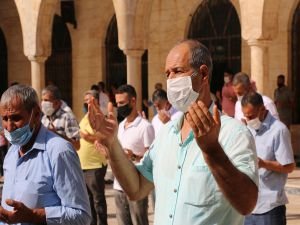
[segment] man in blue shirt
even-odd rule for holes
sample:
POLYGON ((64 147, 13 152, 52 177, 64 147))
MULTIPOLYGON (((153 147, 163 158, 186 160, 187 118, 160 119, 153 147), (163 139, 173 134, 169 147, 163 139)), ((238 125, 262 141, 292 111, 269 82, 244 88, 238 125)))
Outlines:
POLYGON ((184 113, 179 119, 172 121, 163 127, 159 136, 150 147, 139 164, 135 165, 127 159, 116 137, 117 123, 111 112, 107 118, 93 103, 89 107, 89 117, 91 125, 99 132, 99 148, 107 152, 115 175, 125 191, 131 199, 140 199, 146 196, 155 186, 156 194, 155 216, 154 224, 159 225, 206 224, 223 225, 242 225, 244 220, 243 215, 249 214, 255 206, 258 192, 257 185, 258 178, 256 164, 255 145, 252 135, 243 124, 227 116, 221 116, 217 108, 211 101, 209 82, 212 69, 212 61, 208 49, 198 41, 192 40, 186 40, 177 44, 169 53, 166 61, 165 72, 167 79, 167 93, 169 102, 178 110, 184 113))
POLYGON ((91 219, 89 202, 85 184, 78 157, 72 146, 72 144, 45 128, 40 122, 41 112, 37 95, 33 88, 22 85, 15 85, 6 90, 2 95, 0 105, 2 122, 6 139, 12 144, 6 156, 4 163, 4 182, 0 212, 0 224, 10 224, 27 225, 31 224, 72 225, 86 225, 90 223, 91 219))
POLYGON ((249 128, 254 137, 258 156, 259 176, 259 189, 258 200, 255 208, 251 215, 247 216, 245 221, 245 225, 286 225, 286 209, 285 205, 288 201, 284 188, 287 178, 287 174, 293 171, 294 167, 295 167, 290 135, 288 128, 280 121, 274 118, 266 108, 265 108, 263 99, 261 95, 254 92, 250 92, 244 96, 241 102, 242 106, 242 110, 249 128))

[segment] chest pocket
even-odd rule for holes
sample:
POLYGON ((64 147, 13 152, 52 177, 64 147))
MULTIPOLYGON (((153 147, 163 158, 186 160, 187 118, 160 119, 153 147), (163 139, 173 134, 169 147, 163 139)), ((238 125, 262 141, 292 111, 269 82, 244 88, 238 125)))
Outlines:
POLYGON ((208 166, 200 162, 196 161, 195 163, 188 168, 187 175, 184 181, 184 192, 186 196, 185 200, 185 204, 204 207, 205 206, 209 206, 216 203, 216 194, 217 188, 215 180, 208 167, 208 166))

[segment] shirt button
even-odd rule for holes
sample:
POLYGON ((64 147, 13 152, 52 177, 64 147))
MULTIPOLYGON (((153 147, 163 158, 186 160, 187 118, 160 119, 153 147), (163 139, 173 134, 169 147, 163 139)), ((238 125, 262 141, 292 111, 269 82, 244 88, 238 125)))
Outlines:
POLYGON ((174 193, 178 192, 177 191, 177 189, 174 189, 174 193))
POLYGON ((172 218, 172 214, 171 215, 170 213, 169 218, 172 218))
POLYGON ((181 168, 181 166, 179 164, 178 167, 179 171, 181 168))
POLYGON ((181 143, 179 143, 179 145, 181 148, 183 144, 181 143))

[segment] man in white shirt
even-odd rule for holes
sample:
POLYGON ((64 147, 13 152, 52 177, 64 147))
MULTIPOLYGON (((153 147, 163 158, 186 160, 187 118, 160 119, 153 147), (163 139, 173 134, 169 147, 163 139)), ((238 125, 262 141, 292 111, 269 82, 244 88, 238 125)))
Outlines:
POLYGON ((162 90, 164 89, 160 89, 153 92, 152 99, 153 105, 155 106, 157 113, 153 118, 152 120, 152 124, 155 132, 155 137, 158 135, 159 131, 163 125, 167 123, 171 120, 175 120, 175 119, 180 117, 183 113, 177 110, 172 106, 168 100, 166 91, 162 90))
MULTIPOLYGON (((233 88, 238 100, 237 101, 235 105, 235 113, 234 118, 235 118, 241 121, 244 117, 242 110, 241 101, 244 95, 251 91, 255 91, 247 74, 242 72, 238 72, 234 77, 233 82, 233 88)), ((263 100, 265 108, 269 111, 272 116, 279 120, 279 116, 277 110, 277 109, 273 101, 273 100, 266 96, 262 95, 263 100)))
MULTIPOLYGON (((115 95, 118 113, 125 118, 119 125, 118 134, 118 138, 123 149, 128 158, 135 163, 139 162, 151 144, 154 139, 154 130, 152 125, 145 119, 139 115, 136 106, 136 98, 137 98, 135 89, 130 85, 121 85, 118 89, 115 95)), ((148 196, 138 201, 130 201, 116 179, 114 181, 115 197, 118 225, 148 225, 148 196)))

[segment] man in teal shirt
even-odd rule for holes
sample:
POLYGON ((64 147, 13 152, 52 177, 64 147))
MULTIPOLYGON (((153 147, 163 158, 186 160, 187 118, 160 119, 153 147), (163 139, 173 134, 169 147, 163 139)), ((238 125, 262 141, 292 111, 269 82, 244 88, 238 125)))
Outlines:
POLYGON ((107 118, 93 105, 89 105, 89 117, 91 124, 99 133, 98 147, 108 155, 115 175, 125 191, 131 199, 140 199, 148 194, 155 187, 157 193, 154 224, 165 224, 180 225, 184 224, 221 225, 243 225, 244 215, 250 214, 256 203, 258 191, 257 185, 258 175, 254 141, 250 133, 243 124, 227 116, 221 116, 216 106, 214 106, 210 97, 210 90, 209 83, 212 67, 210 54, 206 47, 194 40, 186 40, 179 43, 172 48, 167 57, 165 71, 167 79, 167 92, 169 102, 178 110, 183 112, 184 116, 170 123, 162 129, 162 131, 138 165, 133 165, 125 156, 115 135, 110 135, 116 133, 117 122, 111 112, 107 118))

